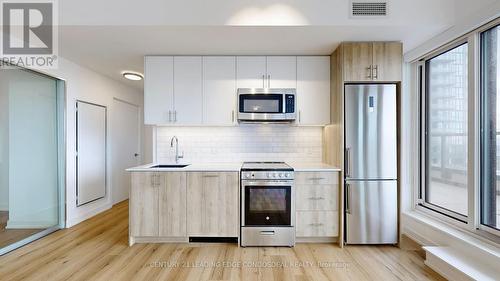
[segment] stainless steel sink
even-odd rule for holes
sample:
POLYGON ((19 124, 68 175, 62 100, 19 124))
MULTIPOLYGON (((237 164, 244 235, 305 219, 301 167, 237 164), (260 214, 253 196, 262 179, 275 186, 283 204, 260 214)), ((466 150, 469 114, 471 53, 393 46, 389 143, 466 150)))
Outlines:
POLYGON ((155 165, 148 168, 183 168, 188 166, 191 164, 173 164, 171 165, 155 165))

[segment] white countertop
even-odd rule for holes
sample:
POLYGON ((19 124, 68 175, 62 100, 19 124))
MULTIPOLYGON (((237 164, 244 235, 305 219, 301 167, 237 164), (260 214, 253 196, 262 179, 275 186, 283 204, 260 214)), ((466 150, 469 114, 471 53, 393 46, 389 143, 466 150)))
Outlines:
MULTIPOLYGON (((155 172, 184 171, 185 172, 200 172, 204 171, 209 172, 233 172, 239 172, 243 162, 235 162, 233 163, 194 163, 187 166, 183 168, 149 168, 152 166, 159 165, 155 163, 151 163, 127 169, 127 171, 132 172, 148 172, 146 171, 155 172)), ((288 163, 295 171, 302 172, 308 172, 331 171, 340 171, 340 168, 323 163, 288 163)), ((186 163, 178 163, 181 164, 188 164, 186 163)))
POLYGON ((328 164, 322 163, 287 163, 294 168, 294 171, 299 172, 311 172, 330 171, 341 171, 341 169, 337 167, 328 164))
MULTIPOLYGON (((194 163, 187 166, 183 168, 148 168, 159 164, 151 163, 127 169, 126 171, 133 172, 148 172, 146 171, 155 172, 181 171, 189 172, 202 171, 224 172, 225 171, 230 172, 232 171, 239 172, 242 165, 242 162, 236 162, 234 163, 194 163)), ((178 163, 181 164, 189 164, 187 163, 178 163)), ((171 162, 167 164, 172 164, 171 162)))

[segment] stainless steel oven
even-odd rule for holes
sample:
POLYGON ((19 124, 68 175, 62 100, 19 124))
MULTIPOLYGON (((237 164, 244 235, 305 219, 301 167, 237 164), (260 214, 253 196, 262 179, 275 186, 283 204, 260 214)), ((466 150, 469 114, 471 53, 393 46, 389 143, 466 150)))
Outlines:
POLYGON ((241 193, 241 246, 293 246, 295 243, 295 205, 294 192, 293 169, 284 163, 245 163, 242 168, 241 193), (255 166, 260 166, 264 168, 255 168, 255 166), (273 169, 264 166, 273 166, 273 169))
POLYGON ((238 120, 241 122, 290 122, 296 119, 296 89, 275 89, 271 88, 253 89, 240 88, 238 91, 238 120))

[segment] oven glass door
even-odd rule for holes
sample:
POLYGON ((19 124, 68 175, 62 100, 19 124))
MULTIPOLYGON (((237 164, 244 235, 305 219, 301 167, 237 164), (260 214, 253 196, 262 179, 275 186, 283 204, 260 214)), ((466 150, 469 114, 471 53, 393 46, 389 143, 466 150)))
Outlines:
POLYGON ((248 184, 245 188, 244 216, 245 226, 283 225, 290 226, 291 224, 291 186, 281 185, 254 185, 248 186, 248 184))
POLYGON ((283 94, 243 94, 239 96, 239 113, 283 113, 283 94))

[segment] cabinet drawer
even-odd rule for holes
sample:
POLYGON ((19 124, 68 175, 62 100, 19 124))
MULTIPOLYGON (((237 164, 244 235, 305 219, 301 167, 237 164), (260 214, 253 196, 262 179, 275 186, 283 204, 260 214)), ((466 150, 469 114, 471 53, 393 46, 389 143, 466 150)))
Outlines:
POLYGON ((338 184, 338 172, 296 172, 294 173, 295 179, 295 183, 298 184, 338 184))
POLYGON ((312 184, 298 184, 295 189, 296 195, 296 211, 336 211, 338 207, 338 185, 328 184, 320 184, 316 185, 312 184))
POLYGON ((338 237, 338 211, 298 211, 296 214, 296 223, 297 221, 296 236, 299 237, 338 237))

